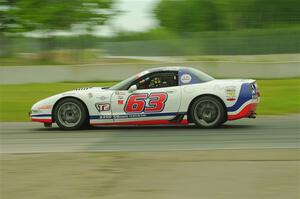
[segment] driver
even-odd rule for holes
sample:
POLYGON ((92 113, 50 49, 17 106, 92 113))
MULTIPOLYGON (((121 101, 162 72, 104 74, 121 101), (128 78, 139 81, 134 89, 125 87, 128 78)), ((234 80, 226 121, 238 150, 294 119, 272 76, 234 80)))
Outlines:
POLYGON ((158 77, 154 77, 154 78, 150 80, 149 87, 150 88, 160 88, 162 83, 161 79, 158 77))

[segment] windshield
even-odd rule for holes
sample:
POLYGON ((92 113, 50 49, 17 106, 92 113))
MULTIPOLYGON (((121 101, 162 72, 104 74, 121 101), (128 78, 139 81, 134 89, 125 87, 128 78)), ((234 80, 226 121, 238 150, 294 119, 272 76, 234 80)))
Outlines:
POLYGON ((137 75, 133 76, 120 82, 109 88, 111 90, 127 90, 131 83, 139 77, 135 76, 137 75))
MULTIPOLYGON (((139 78, 149 73, 149 71, 145 71, 138 74, 124 80, 120 82, 109 88, 111 90, 128 90, 129 87, 132 83, 133 82, 139 78)), ((214 80, 214 78, 198 70, 193 68, 189 68, 190 73, 196 76, 200 81, 201 82, 207 82, 213 80, 214 80)))
POLYGON ((144 71, 140 73, 124 80, 111 87, 110 86, 110 90, 128 90, 128 89, 132 82, 145 75, 149 73, 149 71, 144 71))

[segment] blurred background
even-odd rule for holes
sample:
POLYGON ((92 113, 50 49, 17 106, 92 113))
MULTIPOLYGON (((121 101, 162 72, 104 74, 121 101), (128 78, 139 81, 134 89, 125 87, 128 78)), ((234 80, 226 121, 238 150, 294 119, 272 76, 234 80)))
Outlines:
POLYGON ((75 0, 71 2, 67 0, 51 0, 47 1, 33 0, 0 0, 0 70, 1 104, 10 104, 1 107, 0 119, 4 121, 24 121, 32 103, 44 97, 66 90, 82 86, 101 86, 104 81, 106 86, 111 85, 132 75, 152 67, 171 66, 185 66, 194 67, 218 78, 252 78, 259 79, 263 95, 263 104, 259 110, 259 114, 278 114, 299 112, 300 98, 295 91, 299 91, 300 61, 300 2, 296 0, 264 0, 249 0, 245 1, 237 0, 75 0), (25 99, 24 92, 33 94, 25 99), (20 100, 13 102, 11 98, 20 100), (49 90, 49 85, 44 83, 52 83, 49 90))
POLYGON ((300 52, 300 3, 296 0, 249 0, 245 1, 237 0, 92 0, 75 0, 71 3, 67 0, 53 0, 49 1, 29 0, 0 0, 0 62, 1 66, 14 65, 37 65, 100 63, 114 60, 106 60, 107 56, 197 56, 186 59, 191 61, 214 60, 214 58, 196 57, 206 55, 242 55, 291 54, 300 52))
POLYGON ((299 162, 300 80, 300 0, 0 0, 0 198, 80 198, 171 198, 211 198, 216 199, 251 198, 300 198, 299 162), (245 120, 227 124, 219 129, 206 130, 202 129, 172 127, 166 128, 102 128, 73 132, 60 132, 57 128, 49 129, 40 128, 41 124, 29 124, 28 111, 35 102, 55 94, 80 87, 100 86, 110 86, 121 80, 146 69, 160 66, 188 66, 197 68, 217 78, 256 78, 262 96, 256 120, 245 120))

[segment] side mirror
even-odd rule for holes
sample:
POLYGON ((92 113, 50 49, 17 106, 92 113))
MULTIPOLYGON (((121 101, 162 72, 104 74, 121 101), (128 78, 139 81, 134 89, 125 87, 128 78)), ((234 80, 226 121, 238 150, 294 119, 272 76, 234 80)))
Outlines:
POLYGON ((128 90, 129 93, 131 93, 137 90, 137 86, 136 85, 132 85, 128 90))

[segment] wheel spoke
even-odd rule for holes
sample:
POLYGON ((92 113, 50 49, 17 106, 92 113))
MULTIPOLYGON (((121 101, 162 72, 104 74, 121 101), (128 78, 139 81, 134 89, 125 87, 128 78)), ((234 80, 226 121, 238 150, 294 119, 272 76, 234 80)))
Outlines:
POLYGON ((212 124, 218 119, 219 113, 219 109, 217 105, 217 104, 212 101, 207 100, 205 101, 199 102, 195 109, 196 111, 196 117, 195 119, 203 126, 208 126, 212 124))
POLYGON ((58 114, 58 119, 60 123, 67 127, 73 127, 77 125, 80 122, 81 118, 81 111, 78 105, 72 102, 65 102, 67 103, 63 104, 59 107, 58 114))

